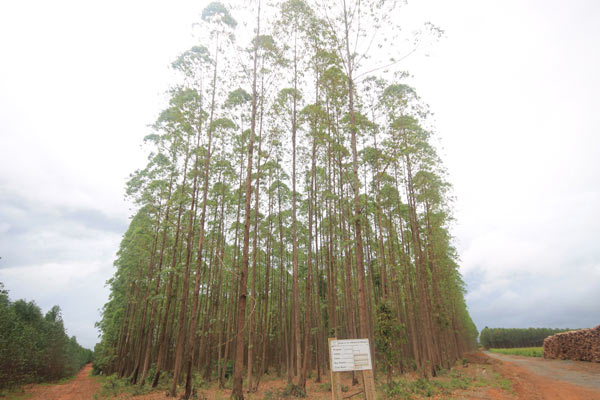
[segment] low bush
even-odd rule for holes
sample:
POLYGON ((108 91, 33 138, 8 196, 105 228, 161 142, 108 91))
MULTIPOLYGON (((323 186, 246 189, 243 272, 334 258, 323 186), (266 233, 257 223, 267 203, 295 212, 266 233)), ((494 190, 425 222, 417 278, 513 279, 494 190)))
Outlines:
POLYGON ((543 357, 543 347, 527 347, 525 348, 495 348, 489 349, 490 352, 508 355, 515 355, 533 357, 543 357))

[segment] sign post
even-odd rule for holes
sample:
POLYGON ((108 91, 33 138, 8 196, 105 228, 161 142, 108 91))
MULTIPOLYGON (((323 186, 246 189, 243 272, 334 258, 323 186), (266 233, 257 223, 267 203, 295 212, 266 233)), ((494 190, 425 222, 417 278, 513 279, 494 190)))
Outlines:
POLYGON ((329 338, 331 374, 332 399, 337 400, 342 399, 339 384, 339 373, 346 371, 362 371, 364 393, 367 400, 375 400, 375 388, 372 367, 370 348, 368 339, 360 339, 338 340, 334 338, 329 338))
MULTIPOLYGON (((330 351, 330 366, 331 380, 332 400, 342 400, 342 395, 339 377, 339 373, 334 372, 334 360, 331 354, 331 349, 330 351)), ((328 341, 330 350, 332 341, 336 342, 337 338, 329 338, 328 341)))

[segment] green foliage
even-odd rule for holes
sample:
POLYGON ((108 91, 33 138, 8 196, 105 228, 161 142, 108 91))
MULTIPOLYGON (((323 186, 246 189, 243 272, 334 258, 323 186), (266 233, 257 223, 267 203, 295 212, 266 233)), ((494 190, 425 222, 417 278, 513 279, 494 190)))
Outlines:
POLYGON ((568 331, 572 329, 529 328, 525 329, 517 328, 490 328, 486 327, 481 331, 480 340, 481 345, 486 348, 513 348, 536 347, 542 347, 544 339, 557 333, 568 331))
POLYGON ((543 347, 527 347, 525 348, 494 348, 490 349, 490 352, 509 355, 515 355, 533 357, 543 357, 543 347))
POLYGON ((219 2, 212 2, 206 7, 204 9, 202 13, 202 19, 206 21, 215 18, 220 22, 225 24, 233 28, 237 27, 237 23, 223 4, 219 2))
POLYGON ((229 93, 227 99, 223 105, 227 108, 231 108, 242 105, 249 102, 251 100, 251 96, 242 88, 237 88, 229 93))
POLYGON ((279 398, 290 398, 288 397, 305 398, 306 396, 306 391, 301 388, 301 387, 291 383, 279 392, 279 398))
POLYGON ((424 378, 419 378, 415 380, 403 377, 393 381, 391 385, 386 385, 383 389, 386 398, 395 399, 410 399, 436 396, 441 395, 445 398, 456 390, 467 389, 473 385, 475 379, 461 374, 459 371, 454 370, 446 375, 439 378, 429 380, 424 378))
POLYGON ((128 394, 134 396, 142 395, 150 392, 153 389, 147 385, 145 386, 131 385, 126 378, 119 378, 115 375, 110 375, 105 378, 102 383, 100 393, 103 398, 111 398, 116 397, 123 393, 128 394))
POLYGON ((393 365, 401 359, 400 344, 404 342, 404 327, 395 315, 390 301, 384 301, 379 304, 376 313, 376 326, 375 345, 380 362, 384 365, 388 373, 388 377, 391 377, 391 370, 393 365))
POLYGON ((303 390, 298 386, 294 384, 288 384, 287 386, 281 389, 277 390, 276 389, 272 390, 267 390, 264 395, 263 400, 271 400, 287 398, 306 398, 306 391, 303 390))
POLYGON ((55 306, 43 317, 39 307, 33 302, 22 300, 11 302, 6 291, 0 282, 0 389, 5 389, 29 383, 57 380, 74 375, 82 366, 91 361, 92 357, 92 351, 81 347, 77 342, 75 336, 70 338, 66 335, 59 307, 55 306))

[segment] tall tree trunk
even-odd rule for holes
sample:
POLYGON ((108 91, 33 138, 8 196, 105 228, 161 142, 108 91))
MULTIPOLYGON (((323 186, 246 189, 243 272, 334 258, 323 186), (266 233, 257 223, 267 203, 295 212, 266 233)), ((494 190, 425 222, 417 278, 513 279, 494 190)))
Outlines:
MULTIPOLYGON (((173 279, 176 272, 175 270, 177 258, 177 251, 179 239, 181 223, 181 218, 183 210, 183 201, 185 192, 187 173, 187 167, 189 159, 189 151, 186 151, 186 154, 184 162, 184 171, 183 180, 181 186, 180 201, 177 218, 171 263, 169 272, 170 274, 169 282, 167 288, 166 301, 163 321, 165 321, 170 314, 170 309, 172 301, 172 293, 173 279)), ((157 387, 160 375, 165 359, 167 347, 167 332, 168 326, 163 322, 161 328, 161 332, 159 336, 159 347, 156 371, 152 386, 157 387)))
POLYGON ((244 239, 243 244, 242 264, 239 275, 240 279, 238 308, 237 313, 236 358, 234 370, 234 383, 231 398, 234 400, 243 400, 243 377, 242 377, 244 362, 244 334, 246 318, 245 317, 246 309, 249 254, 250 212, 252 189, 251 181, 252 179, 252 164, 256 123, 257 105, 257 78, 258 38, 260 35, 260 20, 261 0, 259 0, 257 15, 257 23, 256 38, 254 47, 252 97, 251 128, 248 149, 248 159, 245 189, 244 239))
POLYGON ((248 340, 248 370, 247 389, 249 393, 254 390, 252 379, 253 375, 254 349, 255 312, 257 303, 256 298, 256 281, 257 257, 259 252, 258 245, 258 228, 259 202, 260 189, 261 167, 262 134, 263 120, 263 104, 262 99, 264 95, 264 83, 261 79, 261 98, 259 118, 258 152, 257 157, 257 174, 255 188, 254 226, 253 241, 252 268, 252 275, 251 288, 249 321, 248 340))
POLYGON ((297 62, 296 33, 294 33, 294 70, 293 81, 294 85, 292 117, 292 211, 292 234, 293 238, 292 247, 292 255, 293 277, 292 286, 293 308, 293 334, 296 353, 296 372, 299 378, 299 386, 301 377, 299 376, 302 366, 301 342, 300 331, 300 306, 298 282, 299 278, 298 273, 297 225, 296 186, 296 144, 297 122, 297 62))
MULTIPOLYGON (((268 316, 269 304, 269 296, 270 284, 269 280, 271 268, 271 257, 272 235, 272 206, 273 200, 272 191, 269 190, 268 209, 268 228, 266 250, 266 266, 265 277, 264 300, 263 323, 263 328, 264 330, 263 335, 262 348, 261 365, 257 377, 254 391, 257 391, 259 386, 260 380, 265 371, 266 365, 267 348, 268 346, 270 330, 270 320, 268 316)), ((270 189, 272 182, 272 169, 269 169, 269 180, 268 184, 270 189)))
MULTIPOLYGON (((216 106, 215 101, 217 86, 218 57, 219 51, 219 40, 217 35, 216 42, 215 59, 213 73, 212 89, 210 111, 209 123, 207 131, 208 136, 207 153, 204 160, 203 172, 204 176, 203 186, 202 207, 199 228, 200 229, 197 255, 196 260, 197 264, 194 288, 194 295, 188 339, 187 348, 188 352, 186 366, 187 373, 186 378, 186 387, 184 397, 187 400, 191 396, 192 382, 192 369, 195 354, 197 317, 199 300, 200 280, 202 272, 203 250, 205 235, 205 226, 207 197, 209 189, 210 175, 210 165, 212 153, 212 143, 214 112, 216 106)), ((174 373, 173 385, 171 391, 174 396, 178 378, 174 373)), ((181 351, 183 351, 183 342, 185 339, 185 334, 179 334, 182 341, 181 351)), ((185 314, 181 314, 185 319, 185 314)), ((175 368, 175 373, 177 373, 177 368, 175 368)))

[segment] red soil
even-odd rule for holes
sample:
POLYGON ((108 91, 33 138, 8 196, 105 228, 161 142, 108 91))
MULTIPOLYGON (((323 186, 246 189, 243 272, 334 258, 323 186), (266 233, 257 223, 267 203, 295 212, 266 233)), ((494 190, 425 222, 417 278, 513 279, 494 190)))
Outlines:
POLYGON ((94 380, 90 378, 91 364, 87 364, 76 376, 75 378, 65 383, 53 385, 33 385, 25 387, 26 399, 31 400, 93 400, 94 394, 100 390, 100 384, 94 380))
MULTIPOLYGON (((451 399, 512 400, 600 400, 600 387, 596 387, 596 381, 600 386, 600 364, 596 363, 550 360, 513 356, 491 357, 479 352, 467 356, 468 365, 460 368, 462 374, 476 376, 498 373, 505 379, 510 380, 512 387, 511 392, 495 387, 476 387, 466 390, 458 391, 452 394, 451 399)), ((78 374, 75 379, 63 384, 53 385, 33 385, 25 388, 27 399, 40 400, 93 400, 95 393, 99 393, 100 384, 89 376, 91 365, 87 365, 78 374)), ((276 399, 276 392, 286 386, 286 378, 278 379, 274 376, 266 375, 263 379, 258 392, 246 394, 246 398, 255 400, 269 398, 276 399)), ((326 385, 309 380, 307 384, 308 400, 328 400, 332 397, 326 385)), ((198 390, 198 399, 228 399, 231 391, 213 388, 198 390)), ((164 391, 133 397, 137 400, 157 400, 170 399, 164 391)), ((359 386, 352 387, 349 374, 342 377, 342 382, 348 389, 344 396, 352 395, 360 390, 359 386)), ((447 396, 439 396, 432 398, 439 400, 447 398, 447 396)), ((327 383, 328 377, 323 375, 323 381, 327 383)), ((124 395, 118 399, 132 398, 124 395)), ((360 394, 351 399, 361 399, 360 394)))

